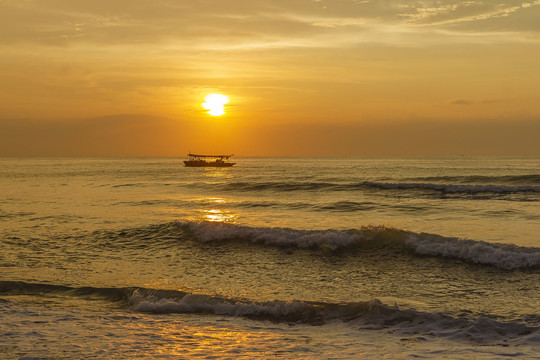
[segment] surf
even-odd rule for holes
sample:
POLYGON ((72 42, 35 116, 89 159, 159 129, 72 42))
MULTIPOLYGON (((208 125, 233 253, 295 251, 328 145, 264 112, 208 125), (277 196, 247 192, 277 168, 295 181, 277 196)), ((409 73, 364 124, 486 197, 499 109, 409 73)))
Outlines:
POLYGON ((185 291, 136 287, 114 288, 108 287, 70 286, 54 284, 45 284, 16 281, 0 281, 0 305, 7 307, 20 296, 33 296, 45 302, 49 296, 92 300, 101 299, 120 305, 127 311, 150 314, 204 316, 211 315, 246 318, 255 321, 265 321, 295 325, 301 324, 320 326, 341 322, 352 328, 419 335, 430 337, 445 338, 483 344, 505 345, 535 344, 540 338, 540 320, 532 316, 521 322, 513 321, 499 321, 488 316, 470 317, 456 317, 437 312, 419 311, 413 308, 401 308, 396 304, 392 305, 386 304, 377 299, 343 303, 335 303, 320 301, 294 300, 287 301, 277 300, 262 301, 189 292, 185 291))
POLYGON ((358 229, 344 230, 298 230, 286 228, 268 228, 243 226, 224 223, 202 222, 175 222, 174 226, 190 233, 196 241, 207 242, 215 242, 233 240, 262 244, 268 246, 292 247, 318 249, 329 251, 340 251, 348 248, 365 249, 386 249, 404 251, 418 255, 457 259, 477 264, 486 265, 508 270, 532 268, 540 268, 540 248, 530 247, 521 247, 516 245, 500 244, 442 236, 434 234, 419 233, 382 226, 363 226, 358 229))
POLYGON ((378 255, 397 252, 416 257, 431 257, 442 260, 455 260, 471 264, 493 267, 504 270, 540 270, 540 248, 488 242, 406 230, 385 226, 365 225, 355 229, 342 230, 338 229, 316 230, 307 230, 277 227, 260 227, 208 221, 173 221, 165 223, 119 230, 110 230, 98 231, 81 236, 81 242, 88 238, 93 239, 90 247, 149 249, 172 249, 181 242, 190 241, 197 243, 223 245, 234 242, 248 246, 265 246, 320 251, 338 255, 360 250, 363 257, 371 251, 377 251, 378 255))

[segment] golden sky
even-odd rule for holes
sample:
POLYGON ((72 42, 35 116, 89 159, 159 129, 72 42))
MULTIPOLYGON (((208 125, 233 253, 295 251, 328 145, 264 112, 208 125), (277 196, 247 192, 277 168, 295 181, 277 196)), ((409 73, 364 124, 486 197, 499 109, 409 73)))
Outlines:
POLYGON ((0 0, 0 156, 182 156, 188 152, 221 152, 250 155, 540 155, 540 0, 463 1, 345 0, 0 0), (209 92, 227 95, 230 99, 224 116, 209 116, 201 106, 209 92))

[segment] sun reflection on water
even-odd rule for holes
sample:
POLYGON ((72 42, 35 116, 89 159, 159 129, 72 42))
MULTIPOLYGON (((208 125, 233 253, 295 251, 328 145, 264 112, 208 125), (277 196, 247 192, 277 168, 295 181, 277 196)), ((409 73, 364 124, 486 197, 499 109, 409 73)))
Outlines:
POLYGON ((222 204, 226 204, 227 202, 224 198, 214 197, 208 197, 204 199, 209 203, 222 204))
POLYGON ((155 340, 151 349, 147 348, 140 352, 139 355, 159 354, 161 356, 184 356, 188 358, 240 358, 244 359, 255 358, 262 353, 273 354, 276 350, 276 342, 280 345, 278 349, 294 353, 298 342, 287 340, 278 332, 261 329, 251 329, 225 322, 218 327, 208 323, 191 320, 179 322, 169 320, 160 322, 160 332, 154 335, 155 340))
POLYGON ((232 168, 209 168, 211 167, 203 169, 205 170, 204 175, 205 177, 214 178, 232 178, 234 173, 232 168))
POLYGON ((230 210, 223 209, 219 208, 228 204, 227 200, 223 198, 219 197, 208 197, 201 200, 209 206, 209 208, 199 210, 202 213, 201 220, 211 222, 235 223, 238 216, 236 213, 230 210))
POLYGON ((203 210, 203 220, 211 222, 212 222, 235 223, 236 221, 237 215, 228 210, 214 209, 210 209, 208 210, 203 210))

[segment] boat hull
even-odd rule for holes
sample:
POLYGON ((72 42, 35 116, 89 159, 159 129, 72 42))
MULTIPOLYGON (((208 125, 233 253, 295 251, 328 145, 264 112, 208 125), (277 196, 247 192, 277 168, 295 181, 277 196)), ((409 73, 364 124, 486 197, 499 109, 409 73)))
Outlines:
POLYGON ((221 162, 211 161, 213 162, 208 161, 186 160, 187 161, 183 161, 185 166, 188 167, 231 167, 237 163, 225 162, 221 162))

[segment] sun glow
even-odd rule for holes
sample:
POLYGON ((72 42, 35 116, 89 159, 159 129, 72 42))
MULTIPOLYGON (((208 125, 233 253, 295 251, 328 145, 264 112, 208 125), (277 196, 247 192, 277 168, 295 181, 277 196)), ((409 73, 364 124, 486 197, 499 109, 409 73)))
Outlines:
POLYGON ((225 114, 225 104, 229 103, 229 97, 225 95, 212 93, 205 97, 205 102, 200 105, 207 111, 207 113, 213 116, 220 116, 225 114))

